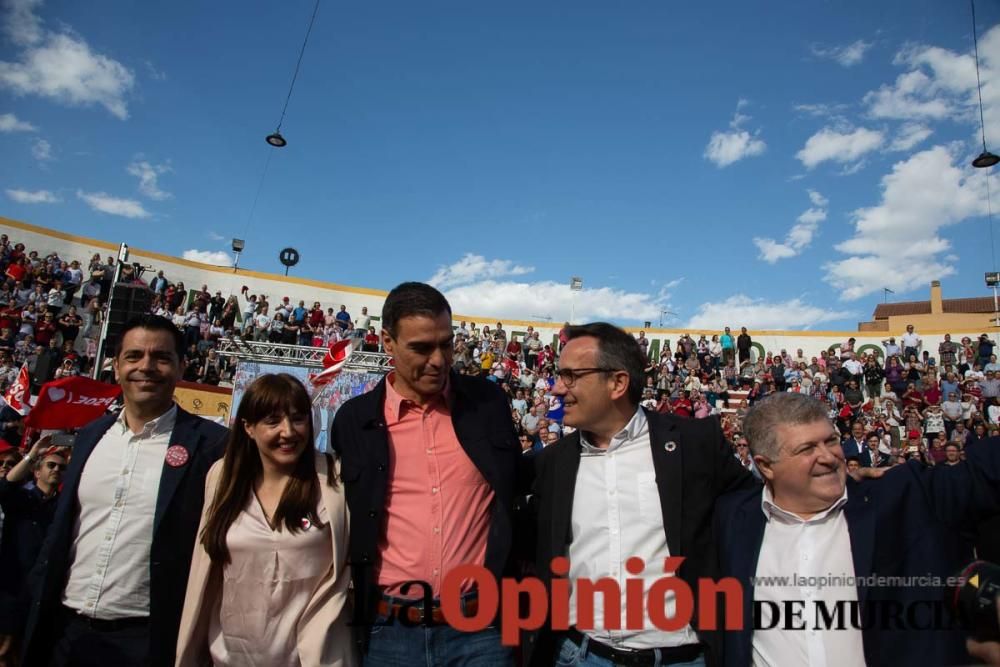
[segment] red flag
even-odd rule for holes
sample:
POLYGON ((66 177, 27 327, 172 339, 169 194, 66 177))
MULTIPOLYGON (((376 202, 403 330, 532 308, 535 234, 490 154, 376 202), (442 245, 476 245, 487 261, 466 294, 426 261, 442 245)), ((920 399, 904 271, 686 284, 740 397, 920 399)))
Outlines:
POLYGON ((322 362, 324 369, 320 374, 309 374, 309 380, 314 387, 322 386, 332 381, 341 371, 353 351, 352 343, 351 339, 345 339, 331 345, 322 362))
POLYGON ((26 409, 29 405, 30 379, 26 363, 21 368, 16 380, 11 385, 3 397, 9 407, 22 415, 26 414, 26 409))
POLYGON ((25 425, 38 429, 64 429, 81 427, 102 416, 114 403, 121 392, 120 386, 103 383, 81 376, 70 376, 46 383, 42 386, 34 406, 25 420, 25 425))

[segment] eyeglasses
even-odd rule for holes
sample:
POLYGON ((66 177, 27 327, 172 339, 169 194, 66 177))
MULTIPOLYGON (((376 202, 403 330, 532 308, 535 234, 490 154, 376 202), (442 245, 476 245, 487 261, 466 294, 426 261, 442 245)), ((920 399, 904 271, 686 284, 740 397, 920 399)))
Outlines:
POLYGON ((8 458, 0 462, 0 469, 12 469, 18 463, 14 459, 8 458))
POLYGON ((603 367, 571 369, 560 368, 556 372, 556 376, 563 383, 565 387, 570 388, 574 386, 579 378, 595 373, 610 373, 622 371, 618 369, 603 367))
POLYGON ((57 469, 63 472, 66 468, 66 464, 61 464, 54 462, 45 462, 46 469, 51 470, 55 470, 57 469))

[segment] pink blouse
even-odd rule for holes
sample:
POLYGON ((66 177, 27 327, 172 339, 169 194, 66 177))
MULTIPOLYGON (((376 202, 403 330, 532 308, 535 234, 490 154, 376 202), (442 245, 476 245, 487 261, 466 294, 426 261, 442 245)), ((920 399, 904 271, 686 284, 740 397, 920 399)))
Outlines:
POLYGON ((310 524, 306 530, 292 533, 282 525, 280 530, 272 530, 255 495, 251 494, 248 504, 229 529, 226 540, 232 561, 224 567, 219 613, 212 614, 208 635, 210 655, 214 665, 299 667, 296 626, 317 584, 332 565, 331 534, 323 501, 318 503, 318 514, 323 528, 310 524))

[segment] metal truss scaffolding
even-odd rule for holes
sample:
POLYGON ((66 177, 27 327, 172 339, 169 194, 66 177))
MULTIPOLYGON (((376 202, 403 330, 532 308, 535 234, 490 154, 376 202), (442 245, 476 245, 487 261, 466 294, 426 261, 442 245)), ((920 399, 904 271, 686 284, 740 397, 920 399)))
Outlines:
MULTIPOLYGON (((320 368, 328 348, 320 347, 302 346, 246 340, 238 338, 219 338, 217 349, 219 355, 244 360, 320 368)), ((354 350, 346 363, 346 369, 373 371, 387 373, 392 370, 391 358, 385 354, 354 350)))

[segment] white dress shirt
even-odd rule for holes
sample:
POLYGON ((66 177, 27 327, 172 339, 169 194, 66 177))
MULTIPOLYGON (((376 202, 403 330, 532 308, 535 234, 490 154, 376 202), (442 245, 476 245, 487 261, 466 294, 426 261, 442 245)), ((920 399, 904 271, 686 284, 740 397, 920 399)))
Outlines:
POLYGON ((97 444, 84 465, 78 489, 79 512, 75 520, 68 581, 63 594, 63 604, 88 617, 106 620, 149 616, 150 556, 156 503, 166 454, 178 410, 175 404, 166 413, 147 423, 138 435, 128 429, 124 410, 97 444))
MULTIPOLYGON (((605 630, 603 594, 594 593, 594 630, 583 630, 597 641, 618 647, 636 649, 677 646, 699 642, 690 624, 676 632, 661 631, 651 622, 646 603, 646 592, 655 581, 668 575, 662 571, 664 561, 669 555, 659 495, 654 472, 649 430, 645 414, 640 407, 622 430, 614 436, 606 450, 594 447, 588 442, 585 432, 581 432, 582 452, 575 487, 571 521, 572 541, 569 547, 571 594, 569 608, 569 624, 576 626, 578 597, 576 582, 583 577, 593 582, 604 577, 617 580, 621 593, 621 630, 605 630), (625 606, 626 579, 643 579, 643 630, 626 630, 625 606), (624 563, 633 556, 641 557, 647 566, 640 575, 628 574, 624 563)), ((669 591, 665 601, 666 618, 675 616, 675 596, 669 591)))
MULTIPOLYGON (((754 630, 752 642, 753 663, 754 667, 800 665, 815 667, 835 667, 865 664, 861 631, 850 626, 851 602, 858 600, 848 525, 842 509, 847 500, 847 492, 830 508, 806 520, 775 505, 769 486, 764 488, 761 507, 767 520, 756 572, 758 583, 754 590, 755 601, 774 602, 783 617, 773 630, 754 630), (843 630, 817 627, 819 600, 831 614, 840 600, 846 604, 843 630), (805 630, 783 630, 786 620, 784 606, 786 600, 804 601, 800 620, 794 621, 794 626, 805 625, 805 630), (794 577, 801 579, 796 582, 790 580, 784 585, 762 585, 758 580, 763 577, 794 577), (826 577, 822 584, 803 581, 807 577, 826 577)), ((761 616, 763 628, 772 623, 771 607, 764 603, 761 616)))

